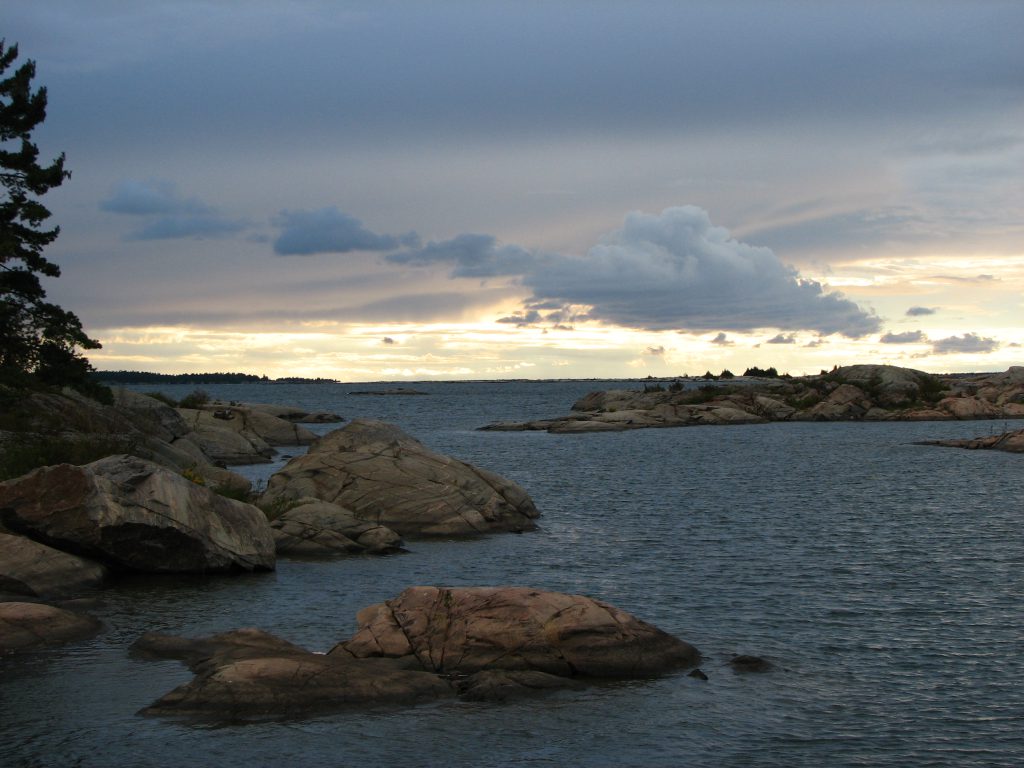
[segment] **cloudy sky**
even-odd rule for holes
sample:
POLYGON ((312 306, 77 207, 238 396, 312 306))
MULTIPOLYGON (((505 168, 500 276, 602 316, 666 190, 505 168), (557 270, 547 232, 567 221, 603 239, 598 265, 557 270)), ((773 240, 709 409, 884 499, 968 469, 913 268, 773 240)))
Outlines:
POLYGON ((36 84, 49 88, 49 113, 35 137, 47 158, 65 151, 72 178, 45 198, 63 232, 49 252, 64 274, 47 286, 52 299, 77 313, 105 348, 89 356, 97 368, 174 372, 218 370, 359 380, 658 376, 772 365, 795 374, 859 362, 884 362, 934 371, 1001 370, 1024 357, 1024 2, 779 0, 432 2, 248 2, 8 0, 0 35, 37 63, 36 84))

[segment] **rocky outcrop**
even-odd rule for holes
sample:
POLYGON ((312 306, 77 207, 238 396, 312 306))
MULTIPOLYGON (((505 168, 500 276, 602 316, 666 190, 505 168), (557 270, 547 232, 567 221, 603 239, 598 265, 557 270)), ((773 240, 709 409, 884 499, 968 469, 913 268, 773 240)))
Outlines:
POLYGON ((143 714, 200 716, 221 719, 285 716, 357 706, 408 705, 454 697, 470 700, 498 701, 555 689, 580 687, 595 677, 643 678, 694 665, 700 656, 695 648, 611 606, 585 597, 520 588, 460 588, 414 587, 382 605, 360 611, 357 635, 324 655, 313 653, 259 630, 246 629, 195 640, 148 633, 135 644, 133 652, 149 657, 182 659, 195 673, 195 678, 143 710, 143 714))
POLYGON ((66 553, 24 537, 0 532, 0 592, 48 598, 68 596, 87 589, 98 587, 106 577, 106 569, 97 562, 66 553))
POLYGON ((1015 367, 999 374, 934 375, 911 369, 879 365, 854 365, 816 376, 765 379, 745 378, 685 386, 678 382, 667 388, 645 386, 644 391, 616 390, 589 393, 574 404, 572 415, 521 423, 498 422, 480 428, 497 431, 543 430, 555 433, 583 433, 647 428, 759 423, 770 421, 865 421, 1024 418, 1024 367, 1015 367))
POLYGON ((213 407, 218 410, 226 408, 238 408, 253 412, 260 412, 290 422, 300 424, 312 424, 335 423, 344 421, 343 417, 332 412, 324 411, 308 411, 294 406, 263 403, 254 403, 248 402, 238 403, 232 402, 214 401, 213 407))
POLYGON ((181 408, 177 409, 190 431, 189 437, 200 447, 204 454, 227 465, 261 463, 270 461, 275 453, 272 446, 295 445, 308 445, 316 439, 315 435, 300 425, 262 411, 239 406, 206 406, 201 409, 181 408))
POLYGON ((1015 453, 1024 453, 1024 429, 999 434, 969 439, 948 439, 923 442, 919 444, 982 450, 997 450, 1015 453))
POLYGON ((306 455, 293 459, 270 479, 260 505, 269 507, 310 496, 351 510, 359 520, 389 527, 403 537, 428 536, 462 536, 509 531, 533 530, 538 511, 523 488, 495 474, 432 451, 394 426, 373 420, 358 420, 317 440, 306 455))
POLYGON ((0 655, 42 646, 60 644, 90 637, 102 628, 100 622, 93 617, 44 604, 20 602, 0 602, 0 655))
POLYGON ((532 671, 563 677, 636 678, 659 674, 676 668, 696 665, 700 653, 692 646, 612 606, 587 597, 515 587, 487 588, 413 587, 386 603, 369 607, 358 614, 359 629, 352 639, 332 649, 328 655, 346 654, 356 657, 416 658, 424 669, 447 674, 469 674, 486 670, 532 671))
POLYGON ((389 554, 403 551, 401 537, 390 528, 358 519, 352 511, 331 503, 311 498, 302 499, 270 523, 272 529, 278 555, 303 556, 318 556, 340 554, 389 554))
POLYGON ((74 448, 73 453, 98 458, 104 455, 131 454, 181 472, 187 470, 194 476, 201 477, 209 486, 245 490, 251 486, 248 480, 223 468, 213 465, 212 461, 190 437, 191 431, 177 411, 159 400, 123 389, 114 389, 114 405, 104 405, 69 389, 61 393, 34 393, 25 397, 12 408, 13 421, 20 422, 17 431, 7 434, 7 442, 37 445, 59 443, 74 448))
POLYGON ((66 464, 41 468, 14 480, 0 483, 0 522, 9 530, 57 548, 94 559, 115 568, 159 572, 192 572, 273 569, 275 560, 273 536, 264 514, 253 506, 219 496, 208 489, 154 463, 126 455, 116 455, 80 467, 66 464))

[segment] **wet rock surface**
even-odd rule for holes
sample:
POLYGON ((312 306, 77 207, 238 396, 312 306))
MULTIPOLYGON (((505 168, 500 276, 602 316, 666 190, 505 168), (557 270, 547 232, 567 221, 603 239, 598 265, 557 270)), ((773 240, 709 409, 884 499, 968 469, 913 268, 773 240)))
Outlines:
POLYGON ((919 444, 947 447, 955 447, 976 450, 996 450, 1014 453, 1024 453, 1024 429, 1006 432, 1000 434, 967 439, 948 439, 923 442, 919 444))

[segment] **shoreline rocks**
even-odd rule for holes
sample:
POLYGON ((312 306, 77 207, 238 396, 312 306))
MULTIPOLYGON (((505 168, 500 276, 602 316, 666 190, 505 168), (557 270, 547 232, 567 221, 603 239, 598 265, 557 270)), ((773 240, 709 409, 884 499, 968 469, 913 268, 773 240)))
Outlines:
POLYGON ((1012 367, 1004 373, 936 376, 920 371, 884 365, 853 365, 816 376, 768 379, 741 379, 722 384, 708 384, 695 390, 672 384, 667 390, 660 385, 643 391, 615 390, 592 392, 574 403, 572 415, 526 422, 496 422, 479 428, 485 431, 541 431, 569 434, 707 425, 757 424, 778 421, 902 421, 1024 418, 1024 366, 1012 367))
POLYGON ((261 506, 271 508, 308 497, 330 502, 352 511, 358 520, 388 527, 403 537, 466 536, 500 532, 519 532, 533 530, 539 513, 527 493, 518 485, 488 471, 432 451, 396 427, 379 421, 360 419, 319 439, 305 455, 296 457, 271 477, 260 500, 261 506))
POLYGON ((10 531, 57 548, 94 559, 115 568, 150 572, 195 572, 273 570, 275 559, 273 538, 265 514, 253 506, 221 496, 157 464, 128 455, 115 455, 81 466, 65 464, 40 468, 20 478, 0 483, 0 523, 10 531))

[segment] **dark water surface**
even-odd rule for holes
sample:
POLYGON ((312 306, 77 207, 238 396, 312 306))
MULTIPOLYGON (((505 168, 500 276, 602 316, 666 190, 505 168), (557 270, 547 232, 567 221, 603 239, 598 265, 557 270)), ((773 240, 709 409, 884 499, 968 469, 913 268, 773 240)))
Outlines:
MULTIPOLYGON (((369 416, 393 421, 430 447, 507 475, 528 489, 542 512, 540 531, 461 542, 412 542, 410 555, 315 562, 281 561, 275 574, 235 577, 134 577, 100 593, 94 609, 106 630, 91 641, 0 660, 0 766, 264 766, 287 761, 304 766, 1013 766, 1024 765, 1024 498, 1021 456, 915 446, 915 440, 982 435, 1005 428, 999 423, 797 424, 692 428, 581 435, 475 432, 484 422, 561 415, 577 397, 609 382, 423 384, 427 397, 353 397, 345 393, 367 385, 242 385, 207 387, 216 396, 335 410, 346 417, 369 416), (452 702, 404 710, 352 712, 298 721, 215 726, 140 717, 134 713, 192 676, 180 663, 133 660, 126 649, 145 630, 196 636, 254 625, 319 651, 352 634, 357 610, 418 584, 465 585, 516 584, 589 595, 611 602, 698 646, 708 682, 678 675, 502 704, 452 702), (761 654, 775 665, 767 674, 735 674, 725 663, 736 653, 761 654)), ((163 387, 172 396, 184 395, 188 387, 163 387)))

